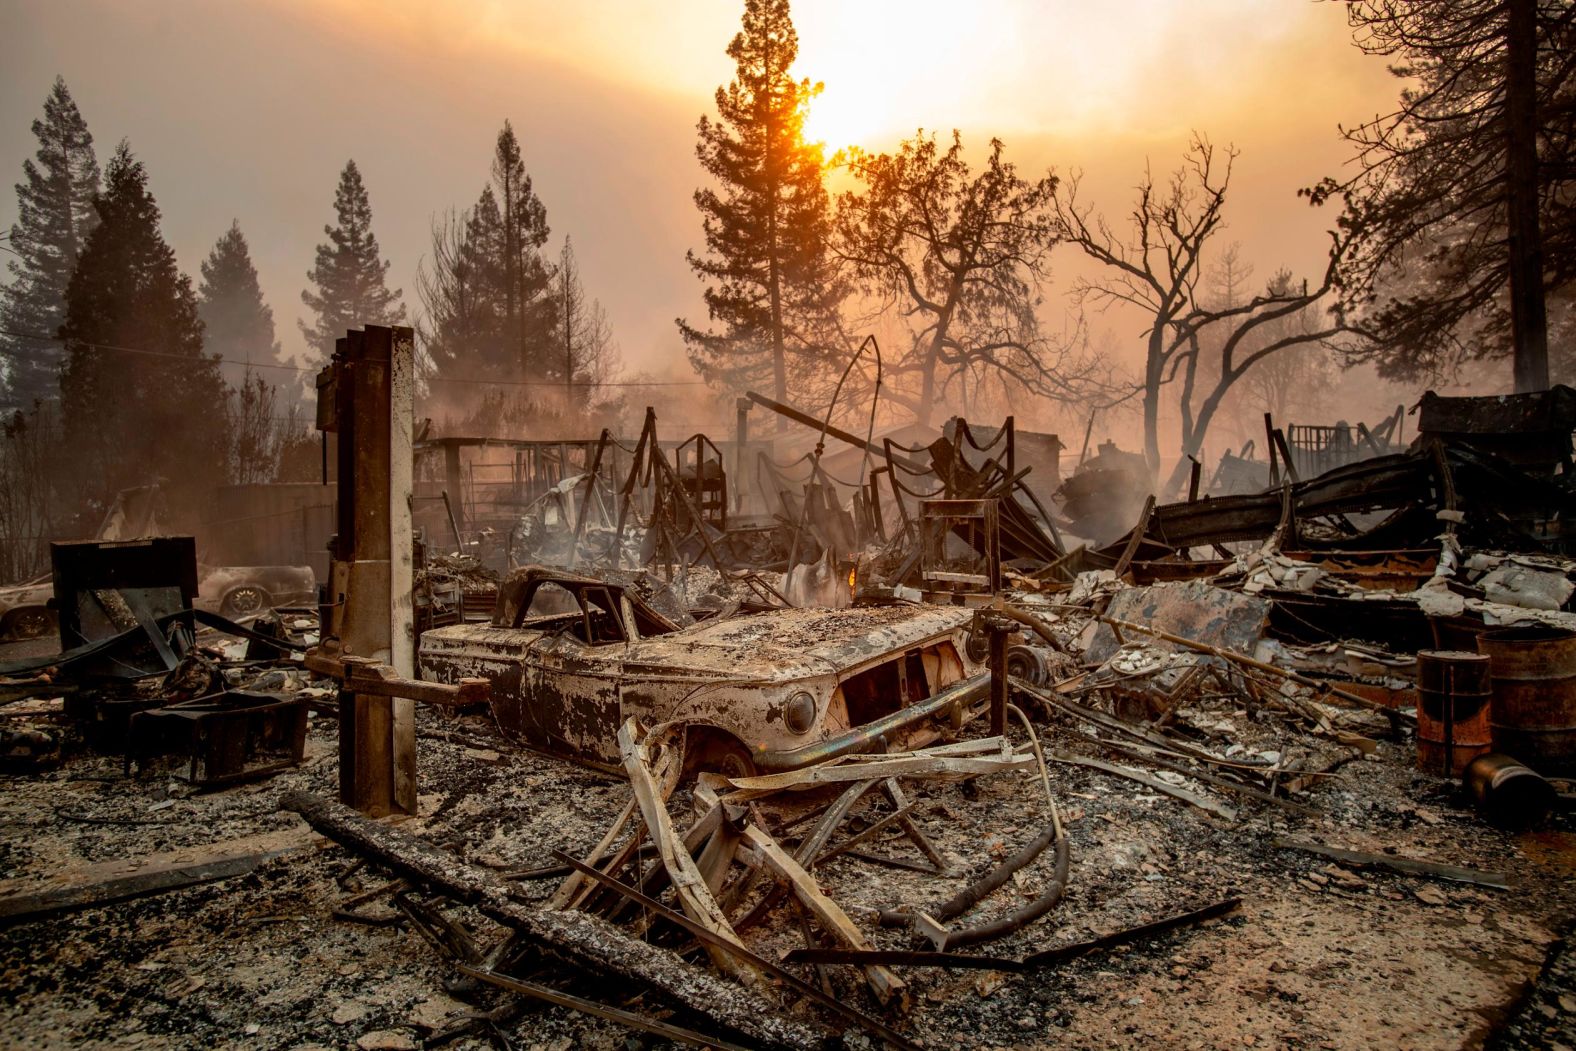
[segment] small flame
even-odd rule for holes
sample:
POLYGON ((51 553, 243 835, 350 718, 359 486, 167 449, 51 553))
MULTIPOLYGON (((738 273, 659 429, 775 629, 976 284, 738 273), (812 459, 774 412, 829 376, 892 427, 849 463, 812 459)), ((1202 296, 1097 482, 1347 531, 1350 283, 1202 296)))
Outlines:
POLYGON ((851 595, 855 593, 856 589, 857 575, 857 563, 850 567, 848 578, 848 583, 851 595))

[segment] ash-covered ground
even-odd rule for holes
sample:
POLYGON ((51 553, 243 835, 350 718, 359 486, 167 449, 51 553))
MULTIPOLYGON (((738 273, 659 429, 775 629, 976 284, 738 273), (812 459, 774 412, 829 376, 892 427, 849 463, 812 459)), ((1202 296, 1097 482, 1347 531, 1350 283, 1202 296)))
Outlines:
MULTIPOLYGON (((1576 1046, 1576 985, 1571 964, 1554 949, 1572 911, 1576 828, 1564 815, 1540 831, 1514 837, 1485 826, 1444 781, 1415 772, 1411 745, 1387 744, 1341 765, 1303 798, 1317 816, 1230 798, 1239 818, 1231 824, 1142 785, 1087 768, 1052 763, 1049 775, 1071 838, 1071 873, 1066 896, 1050 916, 979 952, 1011 957, 1093 937, 1237 895, 1243 905, 1229 916, 1026 974, 903 968, 911 1005, 887 1020, 926 1047, 1432 1048, 1576 1046), (1509 873, 1510 891, 1349 868, 1270 844, 1281 835, 1509 873)), ((197 794, 167 772, 127 778, 119 759, 76 753, 56 772, 0 780, 0 896, 121 865, 134 870, 213 851, 284 850, 246 876, 0 928, 0 1044, 33 1048, 415 1048, 478 1012, 507 1006, 507 995, 458 983, 453 969, 406 924, 374 926, 334 918, 336 904, 390 880, 275 806, 292 787, 332 796, 337 776, 334 721, 314 718, 304 766, 262 783, 197 794)), ((502 875, 551 864, 551 848, 584 854, 629 798, 624 783, 504 742, 484 715, 454 719, 424 711, 420 718, 420 815, 398 826, 502 875)), ((962 783, 906 782, 918 822, 952 863, 948 878, 836 857, 815 870, 822 885, 879 947, 924 947, 905 932, 876 927, 873 909, 940 901, 1037 833, 1047 813, 1038 774, 1015 771, 962 783)), ((619 1049, 666 1046, 658 1039, 562 1009, 530 1003, 500 1013, 495 1032, 517 1047, 619 1049)), ((973 922, 1036 896, 1051 867, 1050 851, 968 917, 973 922)), ((782 907, 744 938, 771 958, 804 943, 795 915, 782 907)), ((1252 747, 1295 746, 1278 724, 1238 711, 1222 715, 1252 747)), ((633 993, 527 962, 521 972, 618 1003, 633 993)), ((1040 727, 1048 749, 1099 755, 1062 718, 1040 727)), ((832 967, 831 982, 846 1001, 879 1012, 857 971, 832 967)), ((919 860, 918 852, 896 831, 869 850, 919 860)), ((887 811, 875 793, 844 829, 851 834, 887 811)), ((484 947, 503 935, 485 920, 455 909, 484 947)), ((481 1026, 445 1046, 497 1046, 481 1026)), ((669 804, 681 826, 693 811, 683 788, 669 804)), ((393 918, 386 900, 360 906, 362 913, 393 918)), ((521 884, 545 899, 556 879, 521 884)))

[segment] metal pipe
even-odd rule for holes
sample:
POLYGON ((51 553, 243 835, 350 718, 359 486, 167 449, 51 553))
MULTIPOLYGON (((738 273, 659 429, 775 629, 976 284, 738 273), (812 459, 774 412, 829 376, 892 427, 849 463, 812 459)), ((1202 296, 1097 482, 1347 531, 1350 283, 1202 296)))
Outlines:
POLYGON ((863 726, 826 740, 790 750, 752 753, 752 760, 763 773, 791 770, 857 752, 867 751, 882 738, 944 711, 954 705, 966 707, 986 696, 990 688, 989 673, 981 673, 951 684, 926 700, 899 710, 863 726))

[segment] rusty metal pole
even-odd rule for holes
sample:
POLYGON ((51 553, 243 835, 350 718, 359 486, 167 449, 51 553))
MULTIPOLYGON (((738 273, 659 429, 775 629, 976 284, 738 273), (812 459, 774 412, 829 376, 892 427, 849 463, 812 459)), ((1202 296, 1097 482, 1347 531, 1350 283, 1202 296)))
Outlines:
POLYGON ((749 412, 754 403, 747 398, 741 397, 736 399, 736 419, 734 489, 734 510, 736 514, 742 514, 747 493, 746 475, 748 466, 747 448, 749 440, 749 412))
MULTIPOLYGON (((338 525, 331 576, 332 617, 325 627, 325 640, 314 651, 328 661, 338 654, 390 665, 403 678, 414 677, 413 570, 410 506, 413 467, 414 339, 412 329, 369 326, 363 331, 351 330, 338 344, 327 382, 319 385, 334 397, 319 399, 320 425, 327 415, 338 438, 338 525)), ((372 700, 351 688, 341 708, 341 790, 346 803, 367 813, 416 812, 417 799, 414 701, 403 698, 372 700)))
POLYGON ((1008 637, 1016 628, 1016 623, 1000 613, 989 609, 982 609, 975 612, 972 630, 986 633, 990 676, 989 713, 991 736, 1000 736, 1006 733, 1006 712, 1010 687, 1008 663, 1008 637))

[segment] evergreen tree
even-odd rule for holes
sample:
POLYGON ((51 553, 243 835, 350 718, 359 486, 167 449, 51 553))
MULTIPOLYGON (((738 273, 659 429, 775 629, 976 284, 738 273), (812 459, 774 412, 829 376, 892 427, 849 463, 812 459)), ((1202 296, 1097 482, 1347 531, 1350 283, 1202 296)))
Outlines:
POLYGON ((575 412, 594 396, 594 392, 577 388, 577 384, 592 385, 604 380, 616 367, 617 353, 605 312, 598 300, 587 298, 579 277, 579 270, 570 239, 566 235, 557 266, 553 297, 559 346, 557 363, 554 370, 564 386, 566 412, 575 412))
POLYGON ((12 282, 0 294, 0 353, 5 365, 6 383, 0 406, 7 412, 58 396, 61 350, 53 341, 64 317, 64 294, 84 241, 98 218, 92 203, 99 186, 99 173, 91 136, 62 78, 57 77, 44 106, 44 116, 31 125, 39 144, 35 159, 23 162, 23 182, 17 184, 18 217, 10 232, 10 249, 16 255, 8 264, 12 282))
POLYGON ((67 353, 60 386, 66 446, 77 461, 73 474, 88 505, 101 504, 121 489, 163 479, 176 506, 198 500, 206 487, 222 480, 228 445, 224 412, 226 391, 215 360, 203 354, 203 326, 191 280, 177 269, 175 257, 159 231, 160 212, 148 189, 146 171, 122 141, 106 169, 104 190, 94 202, 100 221, 87 238, 66 292, 66 315, 61 331, 67 353))
POLYGON ((521 374, 539 379, 550 374, 556 313, 550 299, 552 272, 540 255, 549 235, 544 205, 535 194, 530 176, 526 173, 518 141, 507 119, 496 141, 492 170, 493 183, 497 191, 500 224, 497 233, 498 267, 503 303, 503 329, 507 350, 516 354, 521 374))
POLYGON ((333 352, 335 341, 353 326, 401 324, 405 318, 405 306, 400 302, 401 291, 387 289, 386 276, 391 264, 380 258, 380 249, 371 228, 372 217, 369 198, 354 160, 349 161, 341 174, 335 195, 336 225, 324 227, 329 242, 317 245, 315 265, 307 274, 315 288, 302 291, 302 302, 317 315, 312 325, 300 321, 301 330, 311 345, 326 357, 333 352))
POLYGON ((235 220, 226 233, 219 238, 207 259, 201 265, 200 312, 205 328, 205 349, 222 360, 221 374, 231 388, 242 389, 254 365, 276 365, 282 363, 281 349, 276 337, 273 312, 263 299, 256 270, 250 258, 248 243, 235 220))
POLYGON ((709 380, 735 389, 768 381, 778 400, 786 399, 789 373, 813 371, 823 364, 828 330, 843 288, 830 269, 827 245, 830 232, 829 200, 822 181, 823 151, 819 144, 805 143, 802 131, 808 105, 822 85, 794 79, 789 72, 798 51, 787 0, 746 0, 742 30, 726 49, 737 65, 736 79, 716 93, 718 119, 700 118, 697 157, 719 186, 697 190, 694 199, 702 215, 707 254, 687 253, 689 264, 708 284, 704 296, 714 331, 677 321, 695 367, 709 380))
POLYGON ((550 235, 544 206, 535 193, 511 125, 507 121, 495 141, 490 181, 472 208, 434 223, 430 256, 422 268, 419 291, 424 315, 420 329, 436 383, 446 379, 500 381, 561 378, 555 272, 540 252, 550 235))
POLYGON ((434 380, 500 380, 518 373, 518 355, 510 351, 504 336, 503 313, 502 221, 492 187, 487 185, 473 209, 445 215, 433 223, 431 252, 418 271, 418 292, 423 312, 416 328, 434 380))
POLYGON ((1545 387, 1549 348, 1558 351, 1575 323, 1570 305, 1576 289, 1576 68, 1576 5, 1569 0, 1351 0, 1343 5, 1358 47, 1383 58, 1403 84, 1394 110, 1341 130, 1352 147, 1352 172, 1302 191, 1317 204, 1335 198, 1344 205, 1341 223, 1354 237, 1340 274, 1342 305, 1366 341, 1355 345, 1354 359, 1375 361, 1382 376, 1411 380, 1451 373, 1465 361, 1511 356, 1517 390, 1545 387))

